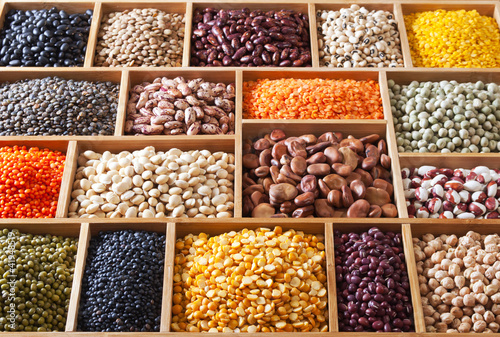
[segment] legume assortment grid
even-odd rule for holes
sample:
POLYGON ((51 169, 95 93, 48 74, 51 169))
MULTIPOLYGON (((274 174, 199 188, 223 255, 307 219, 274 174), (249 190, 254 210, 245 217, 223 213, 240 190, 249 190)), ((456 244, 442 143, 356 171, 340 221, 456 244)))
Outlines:
POLYGON ((208 332, 274 333, 281 332, 330 334, 377 332, 438 333, 498 332, 500 327, 500 174, 499 3, 495 1, 396 1, 381 3, 370 0, 354 5, 343 1, 209 2, 150 1, 146 2, 95 1, 0 1, 0 218, 0 290, 0 331, 15 331, 18 336, 48 335, 57 330, 68 336, 91 332, 99 336, 136 332, 146 336, 208 332))

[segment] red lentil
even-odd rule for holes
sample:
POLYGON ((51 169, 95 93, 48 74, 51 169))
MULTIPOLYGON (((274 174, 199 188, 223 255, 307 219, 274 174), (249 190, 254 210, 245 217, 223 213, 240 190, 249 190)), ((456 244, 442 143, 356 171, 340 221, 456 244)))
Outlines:
POLYGON ((0 148, 0 218, 45 218, 54 217, 56 212, 59 193, 64 167, 65 155, 60 152, 47 149, 41 149, 34 147, 28 149, 24 146, 15 146, 11 147, 7 146, 0 148))
POLYGON ((275 80, 263 79, 243 83, 243 118, 250 119, 383 119, 383 112, 381 96, 378 82, 370 79, 359 81, 354 80, 312 79, 288 79, 275 80))

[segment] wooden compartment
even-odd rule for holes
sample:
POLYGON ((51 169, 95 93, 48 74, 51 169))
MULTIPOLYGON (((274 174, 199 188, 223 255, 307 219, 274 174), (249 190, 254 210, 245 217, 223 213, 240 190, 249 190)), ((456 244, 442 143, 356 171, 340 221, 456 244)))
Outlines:
MULTIPOLYGON (((344 8, 350 8, 351 5, 355 4, 360 7, 364 7, 369 11, 376 10, 374 11, 381 10, 391 12, 398 25, 397 29, 399 33, 401 52, 405 66, 408 67, 411 62, 411 57, 409 53, 409 48, 406 48, 408 43, 406 37, 406 31, 403 37, 404 21, 400 4, 395 2, 382 3, 380 2, 346 2, 330 1, 328 2, 317 2, 316 4, 312 4, 313 7, 312 12, 314 13, 315 27, 317 26, 318 20, 318 11, 326 10, 329 11, 338 11, 344 8)), ((320 66, 319 61, 319 57, 318 40, 323 37, 319 29, 312 30, 312 34, 316 35, 315 41, 318 52, 318 66, 320 66)), ((371 69, 364 67, 360 69, 371 69)), ((336 68, 327 68, 331 70, 336 68)), ((399 68, 390 68, 394 70, 399 68)), ((384 69, 389 69, 386 66, 384 69)), ((352 69, 358 69, 357 67, 352 69)))
MULTIPOLYGON (((65 164, 59 194, 57 208, 55 216, 57 218, 63 217, 66 201, 66 196, 63 191, 67 189, 68 182, 72 175, 70 162, 73 152, 69 144, 69 141, 61 140, 46 140, 41 137, 29 137, 29 140, 21 137, 22 138, 18 138, 7 140, 0 139, 0 147, 9 146, 26 146, 28 149, 32 147, 37 147, 41 149, 47 148, 53 151, 59 151, 66 155, 65 164)), ((20 219, 0 219, 0 224, 4 222, 15 222, 20 219)), ((32 219, 33 222, 44 221, 43 219, 32 219)))
MULTIPOLYGON (((312 33, 312 27, 315 27, 314 18, 315 13, 311 12, 312 4, 305 0, 298 0, 290 2, 284 2, 278 1, 273 3, 257 0, 258 1, 253 0, 233 2, 229 1, 225 2, 220 1, 214 2, 207 2, 203 0, 200 1, 196 0, 191 4, 188 3, 188 10, 191 14, 188 21, 186 19, 186 42, 188 37, 190 42, 191 42, 193 27, 192 17, 195 9, 202 10, 206 8, 211 8, 229 10, 240 10, 244 8, 248 8, 251 10, 274 11, 278 11, 283 9, 288 10, 293 10, 308 15, 309 23, 309 37, 310 41, 309 46, 311 54, 311 62, 313 67, 317 67, 317 47, 314 49, 314 41, 312 33)), ((185 51, 183 66, 191 66, 191 43, 186 43, 188 47, 185 51)), ((223 68, 238 69, 251 69, 255 70, 262 69, 269 69, 269 67, 262 66, 249 68, 243 67, 237 67, 232 66, 223 68)), ((299 69, 305 66, 303 66, 293 69, 299 69)), ((277 67, 271 67, 278 69, 284 69, 277 67)), ((222 67, 216 67, 220 69, 222 67)))
MULTIPOLYGON (((166 222, 146 223, 139 223, 134 223, 82 223, 81 228, 78 252, 78 263, 75 272, 71 301, 68 313, 68 318, 66 328, 66 332, 73 332, 77 331, 78 312, 80 307, 80 302, 82 287, 82 280, 84 274, 90 239, 102 231, 112 231, 127 230, 156 232, 160 234, 167 235, 167 228, 173 224, 167 226, 166 222)), ((165 257, 163 283, 163 291, 161 308, 161 317, 162 323, 165 319, 169 307, 170 309, 172 305, 166 302, 166 290, 172 282, 169 274, 168 256, 172 254, 169 249, 171 240, 166 236, 165 241, 166 250, 165 257)), ((163 327, 163 322, 160 331, 166 331, 163 327)), ((94 335, 100 333, 91 333, 94 335)))
MULTIPOLYGON (((96 2, 90 1, 72 0, 67 2, 53 1, 42 2, 30 1, 4 1, 0 6, 0 29, 3 29, 5 18, 9 10, 13 9, 26 11, 27 10, 35 10, 50 9, 55 6, 58 10, 66 10, 69 14, 82 13, 89 9, 93 10, 93 14, 92 21, 88 38, 87 46, 84 63, 84 67, 88 67, 91 66, 91 61, 93 57, 92 48, 92 31, 97 22, 96 17, 96 13, 99 5, 96 2)), ((71 71, 78 67, 72 67, 72 69, 66 67, 66 71, 71 71)), ((40 70, 39 66, 31 68, 36 71, 40 70)))
MULTIPOLYGON (((83 225, 82 227, 79 223, 73 223, 69 224, 59 220, 52 220, 41 227, 39 224, 27 222, 25 218, 20 223, 8 223, 2 222, 0 225, 0 230, 5 229, 18 229, 20 233, 26 233, 40 235, 44 235, 48 234, 57 236, 70 237, 76 238, 78 249, 75 262, 75 266, 68 310, 67 313, 65 331, 71 331, 69 329, 72 324, 72 316, 73 308, 77 305, 80 289, 81 266, 85 263, 86 241, 86 232, 83 225)), ((29 332, 17 332, 13 335, 20 335, 29 336, 29 332)), ((51 333, 47 333, 48 337, 51 333)))
MULTIPOLYGON (((86 62, 85 66, 94 67, 95 65, 96 46, 100 39, 99 39, 98 35, 100 31, 103 17, 107 14, 114 12, 122 12, 126 10, 141 9, 152 8, 161 10, 167 13, 174 13, 186 15, 185 40, 186 42, 187 30, 187 7, 190 3, 180 2, 172 2, 154 1, 155 0, 143 2, 137 1, 102 1, 96 5, 96 10, 94 13, 93 23, 89 40, 89 47, 86 54, 91 56, 88 65, 86 62)), ((183 59, 185 59, 187 44, 184 42, 183 51, 183 59)), ((187 66, 188 64, 183 61, 182 66, 187 66)))
MULTIPOLYGON (((67 217, 69 205, 72 199, 71 195, 75 178, 75 173, 78 167, 77 159, 80 154, 87 150, 91 150, 101 154, 105 151, 110 151, 113 155, 123 151, 132 151, 139 150, 152 145, 156 151, 166 151, 172 148, 177 148, 183 151, 196 150, 201 150, 205 149, 214 152, 222 151, 228 153, 235 154, 235 143, 234 138, 228 137, 219 138, 216 136, 211 136, 198 140, 189 136, 166 136, 132 137, 123 137, 118 141, 108 138, 100 140, 70 141, 68 152, 73 153, 68 158, 66 170, 68 175, 64 177, 64 189, 61 188, 60 197, 61 203, 57 206, 61 208, 61 214, 57 217, 67 217)), ((234 213, 234 217, 238 217, 237 213, 240 190, 235 176, 235 181, 233 182, 235 206, 234 213)), ((119 222, 136 222, 140 219, 141 222, 154 222, 159 219, 132 218, 129 219, 121 218, 119 222)), ((79 219, 79 221, 93 222, 99 219, 79 219)), ((237 168, 241 159, 235 156, 235 165, 237 168)), ((206 221, 210 219, 189 219, 192 221, 206 221)), ((110 222, 116 221, 116 219, 100 219, 110 222)))
MULTIPOLYGON (((182 70, 178 70, 175 68, 171 68, 159 70, 141 68, 137 68, 129 71, 124 71, 125 76, 128 76, 123 84, 124 88, 123 89, 126 93, 125 110, 130 97, 130 90, 136 85, 146 82, 150 82, 159 77, 167 77, 170 79, 180 76, 184 77, 188 81, 193 79, 202 78, 203 80, 215 83, 234 84, 236 88, 236 96, 234 99, 235 103, 242 92, 238 89, 236 71, 222 69, 224 70, 216 70, 213 68, 185 68, 182 70)), ((205 135, 199 134, 193 137, 203 139, 209 137, 225 138, 227 137, 234 138, 234 135, 205 135)), ((125 135, 124 126, 127 115, 126 111, 124 112, 123 119, 119 124, 120 126, 119 135, 125 135)), ((235 105, 235 130, 236 132, 237 125, 239 118, 236 114, 237 108, 235 105)), ((160 135, 156 137, 163 137, 160 135)))
POLYGON ((418 279, 419 274, 417 273, 413 244, 413 239, 419 238, 428 233, 438 236, 442 234, 450 235, 454 234, 458 237, 466 235, 468 231, 473 231, 483 235, 496 234, 500 234, 500 221, 479 223, 479 221, 462 221, 455 219, 448 222, 436 224, 432 219, 421 219, 426 220, 418 224, 410 224, 403 225, 403 229, 406 234, 405 242, 407 245, 408 254, 412 255, 411 257, 415 266, 414 271, 410 280, 412 288, 412 299, 416 308, 418 304, 418 310, 415 310, 415 321, 418 328, 417 332, 426 332, 426 328, 425 324, 418 279))
MULTIPOLYGON (((331 245, 334 246, 334 232, 338 230, 342 233, 355 233, 360 234, 367 231, 372 227, 376 227, 385 232, 391 231, 395 233, 401 233, 402 237, 403 252, 405 256, 405 263, 410 285, 411 302, 413 309, 413 314, 414 322, 412 326, 415 332, 422 332, 417 318, 422 309, 420 298, 414 295, 418 290, 418 282, 410 229, 410 225, 402 224, 399 222, 386 222, 387 219, 368 219, 370 220, 358 223, 359 219, 354 219, 350 223, 334 222, 332 225, 331 239, 332 241, 331 245), (414 280, 416 283, 416 288, 414 280)), ((335 294, 335 309, 339 309, 336 301, 337 285, 336 283, 335 254, 329 256, 332 265, 334 289, 329 288, 329 296, 333 298, 330 294, 335 294)), ((338 331, 338 315, 336 311, 335 315, 336 319, 336 331, 338 331)), ((352 332, 349 334, 357 334, 352 332)))
MULTIPOLYGON (((114 136, 122 135, 119 131, 119 126, 124 118, 126 98, 123 94, 124 87, 123 74, 119 70, 113 69, 96 70, 94 69, 87 69, 79 67, 75 67, 70 70, 61 68, 43 67, 34 71, 29 68, 19 68, 15 70, 8 68, 0 72, 0 79, 1 83, 9 82, 13 83, 17 81, 28 79, 35 79, 49 77, 58 77, 69 80, 87 81, 98 82, 109 81, 120 85, 120 89, 117 108, 117 116, 115 122, 115 127, 114 136)), ((88 139, 95 138, 91 136, 5 136, 0 138, 0 141, 4 140, 27 139, 37 139, 37 137, 42 137, 39 139, 48 140, 54 139, 61 140, 88 139)), ((98 136, 98 138, 103 137, 111 137, 109 136, 98 136)))
MULTIPOLYGON (((441 9, 449 11, 454 10, 464 10, 468 11, 475 10, 481 15, 493 17, 495 20, 498 26, 500 26, 500 9, 498 2, 481 0, 479 1, 474 1, 473 3, 462 0, 453 1, 445 1, 434 3, 420 0, 417 2, 407 0, 401 3, 401 13, 400 17, 403 18, 404 15, 408 15, 412 13, 418 13, 428 11, 433 11, 441 9)), ((406 44, 404 47, 406 49, 405 67, 410 68, 415 67, 411 59, 410 48, 408 42, 406 26, 405 26, 404 20, 400 22, 398 21, 400 32, 406 44)), ((419 69, 426 69, 422 67, 419 69)))
MULTIPOLYGON (((304 221, 291 223, 281 221, 284 219, 253 219, 258 221, 244 219, 234 222, 225 221, 221 222, 217 221, 207 226, 191 223, 181 223, 169 224, 169 230, 167 237, 174 241, 184 238, 188 234, 198 235, 202 232, 211 236, 218 235, 232 231, 236 232, 245 229, 254 230, 258 228, 268 228, 272 230, 277 226, 281 226, 284 232, 291 229, 297 231, 301 231, 307 234, 320 235, 324 236, 323 242, 325 246, 325 272, 327 277, 328 305, 328 323, 330 332, 335 332, 335 323, 336 303, 335 299, 331 296, 331 287, 334 286, 335 280, 334 272, 335 272, 334 260, 332 260, 333 252, 333 234, 330 223, 319 222, 315 223, 309 223, 304 221)), ((172 244, 170 259, 167 263, 170 263, 174 267, 175 249, 172 244)), ((174 332, 170 328, 172 313, 170 310, 167 323, 169 330, 166 331, 174 332)), ((317 333, 297 333, 300 335, 319 335, 323 335, 328 333, 317 333)), ((253 335, 274 335, 277 333, 268 333, 260 332, 253 335)), ((168 290, 167 296, 173 296, 173 287, 168 290)), ((172 270, 169 276, 173 281, 174 274, 172 270)))

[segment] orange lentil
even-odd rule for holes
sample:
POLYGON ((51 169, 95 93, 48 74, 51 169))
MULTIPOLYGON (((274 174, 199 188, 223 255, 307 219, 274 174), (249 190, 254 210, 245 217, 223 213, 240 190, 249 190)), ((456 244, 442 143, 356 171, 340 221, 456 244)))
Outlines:
POLYGON ((0 148, 0 218, 47 218, 54 217, 56 212, 59 193, 64 167, 65 155, 60 152, 47 149, 41 149, 34 147, 28 149, 24 146, 15 146, 11 147, 7 146, 0 148))
POLYGON ((384 119, 379 83, 371 79, 359 81, 354 80, 312 79, 298 79, 284 78, 275 80, 263 79, 243 83, 243 118, 248 119, 384 119))

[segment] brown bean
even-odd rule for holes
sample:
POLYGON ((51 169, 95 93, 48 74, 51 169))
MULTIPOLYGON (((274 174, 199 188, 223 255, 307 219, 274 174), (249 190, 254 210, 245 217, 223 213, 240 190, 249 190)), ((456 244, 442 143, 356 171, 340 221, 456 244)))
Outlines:
POLYGON ((261 203, 253 208, 251 216, 255 218, 268 218, 275 214, 275 208, 271 205, 268 203, 261 203))
POLYGON ((307 167, 307 163, 305 158, 301 157, 296 157, 292 159, 290 165, 293 172, 298 175, 303 175, 306 171, 307 167))
POLYGON ((339 175, 335 174, 331 174, 324 177, 323 180, 326 184, 330 190, 340 190, 343 186, 347 186, 347 183, 345 179, 339 175))
POLYGON ((272 151, 272 157, 277 160, 279 161, 283 155, 287 154, 287 148, 286 146, 282 144, 277 143, 273 146, 272 151))
POLYGON ((304 207, 298 208, 292 213, 292 217, 297 218, 304 218, 314 214, 315 209, 313 205, 309 205, 304 207))
POLYGON ((347 212, 347 217, 352 218, 363 218, 367 217, 368 214, 370 209, 370 204, 365 200, 362 199, 355 201, 349 208, 347 212))
POLYGON ((306 149, 307 153, 310 155, 323 151, 332 144, 329 142, 319 142, 319 143, 312 145, 307 146, 306 149))
POLYGON ((367 157, 362 161, 361 168, 364 170, 369 171, 374 168, 377 164, 378 162, 378 158, 372 157, 367 157))
POLYGON ((357 168, 354 172, 360 175, 360 178, 366 187, 368 187, 372 186, 373 182, 373 179, 370 173, 365 171, 360 168, 357 168))
POLYGON ((321 178, 317 183, 319 192, 319 195, 323 198, 327 198, 328 195, 330 191, 329 187, 326 184, 321 178))
POLYGON ((365 198, 371 205, 375 205, 382 206, 385 204, 390 203, 391 199, 389 194, 384 190, 380 188, 371 187, 367 187, 365 198))
POLYGON ((316 216, 321 217, 325 217, 329 218, 334 216, 334 210, 328 203, 327 199, 316 199, 314 203, 315 213, 316 216))
POLYGON ((327 200, 329 204, 336 208, 341 208, 343 207, 342 192, 338 190, 332 190, 328 193, 327 198, 327 200))
POLYGON ((366 191, 366 187, 362 181, 360 180, 354 180, 349 185, 352 192, 353 196, 355 200, 362 199, 365 197, 366 191))
POLYGON ((377 147, 371 144, 367 146, 365 152, 366 157, 372 157, 377 159, 377 162, 380 156, 380 154, 377 147))
POLYGON ((398 213, 395 205, 391 203, 386 204, 381 206, 383 216, 385 217, 392 218, 396 217, 398 213))
POLYGON ((293 180, 297 182, 300 182, 302 178, 302 177, 294 173, 291 168, 290 165, 286 164, 288 165, 283 165, 281 169, 280 168, 280 173, 293 180))
POLYGON ((338 137, 332 132, 327 132, 319 136, 317 141, 320 142, 330 142, 331 144, 336 143, 340 142, 339 141, 338 137))
POLYGON ((312 205, 313 204, 315 200, 315 196, 313 192, 306 192, 297 196, 294 200, 295 205, 299 207, 303 207, 308 205, 312 205))
POLYGON ((370 172, 370 173, 374 180, 375 179, 380 178, 380 179, 389 180, 391 179, 391 175, 390 172, 381 166, 380 165, 376 165, 370 172))
POLYGON ((250 198, 251 200, 255 207, 256 206, 264 202, 263 200, 265 195, 259 191, 254 191, 250 196, 250 198))
POLYGON ((347 208, 351 206, 353 204, 354 200, 351 189, 346 185, 345 185, 341 187, 342 197, 342 202, 344 207, 347 208))
POLYGON ((278 176, 277 180, 276 178, 277 183, 285 183, 290 184, 294 186, 298 185, 296 184, 298 183, 294 180, 281 173, 278 176))
POLYGON ((385 180, 381 179, 375 179, 373 182, 373 187, 380 188, 388 192, 388 193, 391 197, 393 194, 394 189, 392 184, 391 184, 385 180))
POLYGON ((271 166, 271 162, 272 154, 270 149, 266 149, 262 151, 259 156, 259 162, 260 166, 271 166))
POLYGON ((342 153, 339 152, 338 149, 332 146, 329 147, 328 147, 324 150, 324 154, 326 158, 326 162, 330 165, 332 165, 335 163, 339 163, 343 161, 343 157, 342 153))
POLYGON ((371 205, 370 208, 368 215, 368 217, 373 218, 380 218, 382 215, 382 210, 380 206, 376 205, 371 205))
POLYGON ((269 193, 270 200, 278 203, 281 203, 285 201, 294 199, 297 195, 297 190, 294 185, 286 183, 281 183, 271 186, 269 193))
POLYGON ((388 154, 387 149, 387 145, 384 139, 379 140, 379 141, 377 146, 380 154, 384 154, 386 155, 388 154))
POLYGON ((283 130, 279 129, 273 129, 270 135, 270 139, 277 142, 278 141, 282 140, 286 138, 286 136, 283 130))
POLYGON ((359 140, 351 136, 350 135, 347 139, 343 139, 340 143, 339 145, 342 149, 342 147, 347 147, 354 151, 356 153, 362 153, 364 149, 364 144, 359 140))
POLYGON ((382 167, 389 170, 391 167, 391 158, 385 154, 382 154, 380 158, 380 163, 382 167))
POLYGON ((248 195, 243 197, 242 211, 243 215, 250 216, 254 208, 254 206, 249 196, 248 195))
POLYGON ((255 175, 260 178, 266 177, 269 173, 270 171, 270 167, 268 166, 260 166, 255 169, 255 175))
POLYGON ((373 134, 360 138, 360 141, 364 144, 372 144, 379 140, 380 138, 381 137, 377 134, 373 134))
POLYGON ((280 212, 286 214, 291 213, 297 208, 295 204, 293 202, 289 201, 284 201, 280 206, 280 212))
POLYGON ((259 157, 256 155, 252 153, 247 153, 249 154, 245 154, 242 159, 243 167, 250 169, 254 169, 258 167, 259 165, 259 157))
POLYGON ((243 187, 244 189, 250 186, 258 184, 253 179, 249 177, 249 173, 245 173, 244 172, 242 181, 243 187))
POLYGON ((264 193, 264 188, 263 186, 259 184, 255 184, 248 187, 243 190, 243 196, 248 196, 252 194, 256 191, 258 191, 262 193, 264 193))
POLYGON ((347 147, 342 147, 338 150, 342 155, 342 163, 346 165, 352 166, 352 170, 356 169, 358 165, 358 157, 357 155, 351 148, 347 147))
POLYGON ((349 185, 353 182, 351 181, 357 180, 361 180, 361 175, 355 172, 352 172, 349 176, 345 178, 348 185, 349 185))
POLYGON ((322 176, 326 175, 330 173, 330 167, 328 164, 322 163, 318 163, 320 164, 313 164, 308 166, 307 168, 307 172, 310 174, 321 176, 322 176))
POLYGON ((274 183, 272 179, 273 178, 267 177, 262 181, 262 185, 266 194, 269 194, 270 188, 273 184, 274 183))
POLYGON ((294 157, 300 157, 307 158, 307 153, 304 145, 298 141, 293 141, 289 144, 288 148, 288 152, 294 157))
POLYGON ((299 137, 299 138, 303 139, 306 143, 308 145, 316 144, 317 142, 317 137, 313 134, 307 134, 299 137))
POLYGON ((276 183, 278 183, 278 179, 280 172, 279 168, 276 166, 274 165, 270 167, 270 172, 272 180, 276 183))
POLYGON ((304 192, 313 192, 316 190, 318 181, 315 175, 307 175, 303 177, 300 183, 300 189, 304 192))
POLYGON ((348 165, 345 165, 340 163, 336 163, 332 165, 332 167, 333 171, 343 177, 348 177, 352 172, 352 167, 348 165))
POLYGON ((269 148, 270 146, 270 145, 269 141, 264 138, 259 138, 253 145, 254 149, 258 151, 262 151, 269 148))
POLYGON ((306 161, 307 165, 310 165, 318 163, 325 163, 326 161, 326 157, 323 152, 318 152, 309 157, 306 161))

